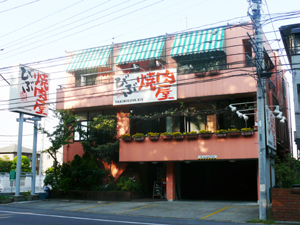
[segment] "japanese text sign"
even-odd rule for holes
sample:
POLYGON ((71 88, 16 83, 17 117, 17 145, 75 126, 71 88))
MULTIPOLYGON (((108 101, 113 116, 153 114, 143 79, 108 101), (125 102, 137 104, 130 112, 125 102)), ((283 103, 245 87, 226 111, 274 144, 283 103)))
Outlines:
POLYGON ((132 73, 120 75, 115 75, 114 80, 114 88, 113 105, 120 105, 142 103, 155 102, 177 100, 177 71, 176 67, 171 69, 160 70, 152 71, 146 71, 138 73, 132 73))
POLYGON ((277 146, 276 139, 276 124, 275 117, 271 110, 270 110, 267 105, 265 108, 266 114, 266 127, 267 145, 270 147, 276 150, 277 146))
POLYGON ((49 75, 42 72, 23 65, 19 65, 18 71, 13 73, 11 79, 10 98, 9 111, 16 112, 22 112, 26 114, 34 115, 44 117, 48 115, 48 105, 49 83, 49 75))

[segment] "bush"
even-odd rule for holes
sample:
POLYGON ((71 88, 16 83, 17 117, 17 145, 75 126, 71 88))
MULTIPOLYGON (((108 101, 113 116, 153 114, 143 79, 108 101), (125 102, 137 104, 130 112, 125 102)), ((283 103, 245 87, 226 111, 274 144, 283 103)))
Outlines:
POLYGON ((117 190, 126 191, 141 192, 142 189, 141 184, 140 182, 134 180, 134 178, 132 179, 126 176, 122 176, 124 177, 120 177, 116 184, 117 190))

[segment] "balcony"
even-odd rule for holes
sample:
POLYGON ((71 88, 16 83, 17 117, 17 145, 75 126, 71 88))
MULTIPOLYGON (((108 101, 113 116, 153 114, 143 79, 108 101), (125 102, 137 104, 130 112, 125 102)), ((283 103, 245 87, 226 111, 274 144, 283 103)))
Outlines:
POLYGON ((219 138, 214 135, 208 139, 199 138, 194 140, 190 140, 186 139, 182 140, 175 140, 173 139, 168 141, 161 139, 154 141, 149 140, 147 136, 143 142, 139 142, 135 141, 127 142, 120 140, 120 152, 119 154, 120 162, 132 162, 173 161, 198 160, 198 156, 205 155, 216 155, 218 160, 221 159, 225 160, 228 159, 249 159, 258 158, 258 133, 254 132, 253 136, 243 136, 233 137, 219 138))

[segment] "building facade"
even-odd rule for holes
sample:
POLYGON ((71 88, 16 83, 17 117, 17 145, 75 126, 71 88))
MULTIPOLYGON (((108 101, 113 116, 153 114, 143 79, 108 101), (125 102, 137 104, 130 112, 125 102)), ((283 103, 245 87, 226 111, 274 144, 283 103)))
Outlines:
POLYGON ((293 89, 294 99, 295 116, 296 126, 296 130, 294 134, 294 138, 297 146, 297 155, 299 155, 300 153, 299 151, 300 147, 300 77, 298 76, 300 67, 300 24, 293 24, 291 25, 283 26, 279 29, 281 34, 282 40, 283 41, 288 60, 292 70, 293 89))
MULTIPOLYGON (((154 185, 156 181, 164 181, 161 194, 169 200, 190 199, 258 200, 258 140, 256 118, 256 92, 257 88, 256 71, 253 60, 255 55, 250 42, 253 33, 251 24, 240 24, 182 33, 172 34, 124 43, 115 44, 68 53, 66 88, 57 89, 57 109, 74 109, 75 113, 80 116, 83 129, 92 118, 97 115, 116 114, 118 119, 118 135, 154 132, 160 133, 185 132, 209 130, 213 132, 230 129, 255 128, 249 135, 242 135, 238 132, 228 134, 225 138, 214 134, 209 137, 198 136, 191 140, 187 135, 181 140, 176 139, 166 140, 161 137, 156 142, 147 137, 142 142, 136 141, 126 142, 120 138, 119 161, 111 165, 112 175, 117 178, 123 174, 127 174, 141 181, 144 193, 149 197, 153 196, 154 185), (230 105, 237 108, 240 114, 230 110, 230 105)), ((272 50, 266 40, 264 40, 264 68, 272 74, 267 80, 266 104, 273 111, 276 104, 287 118, 287 97, 281 97, 283 92, 282 80, 277 77, 285 77, 278 56, 272 50)), ((273 141, 277 144, 277 155, 289 150, 289 131, 287 123, 280 123, 276 120, 273 125, 277 131, 273 141)), ((80 142, 81 138, 79 134, 75 134, 75 143, 64 147, 64 162, 72 161, 76 154, 82 155, 84 152, 80 142)), ((270 178, 270 183, 274 184, 274 179, 270 178)))

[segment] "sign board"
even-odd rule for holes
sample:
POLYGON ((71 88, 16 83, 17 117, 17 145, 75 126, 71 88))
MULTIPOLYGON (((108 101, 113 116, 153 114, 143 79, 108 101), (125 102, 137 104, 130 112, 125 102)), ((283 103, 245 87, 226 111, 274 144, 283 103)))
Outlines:
POLYGON ((114 75, 114 86, 113 105, 121 105, 142 103, 155 102, 169 101, 173 100, 177 100, 177 68, 173 68, 169 69, 152 71, 148 71, 137 73, 131 73, 120 75, 114 75))
POLYGON ((16 178, 16 171, 11 170, 10 173, 10 180, 15 180, 16 178))
POLYGON ((10 96, 9 111, 14 112, 20 112, 36 116, 44 117, 48 115, 49 85, 49 74, 31 68, 23 65, 19 65, 18 71, 13 71, 11 79, 10 96))
POLYGON ((266 130, 267 146, 268 146, 273 149, 277 149, 276 136, 276 120, 274 115, 271 110, 270 110, 268 106, 265 106, 266 118, 266 130))
POLYGON ((153 190, 153 198, 156 196, 160 196, 158 197, 162 198, 162 190, 163 192, 162 185, 162 181, 154 181, 153 190))
POLYGON ((217 155, 199 155, 198 158, 198 160, 217 160, 217 155))

